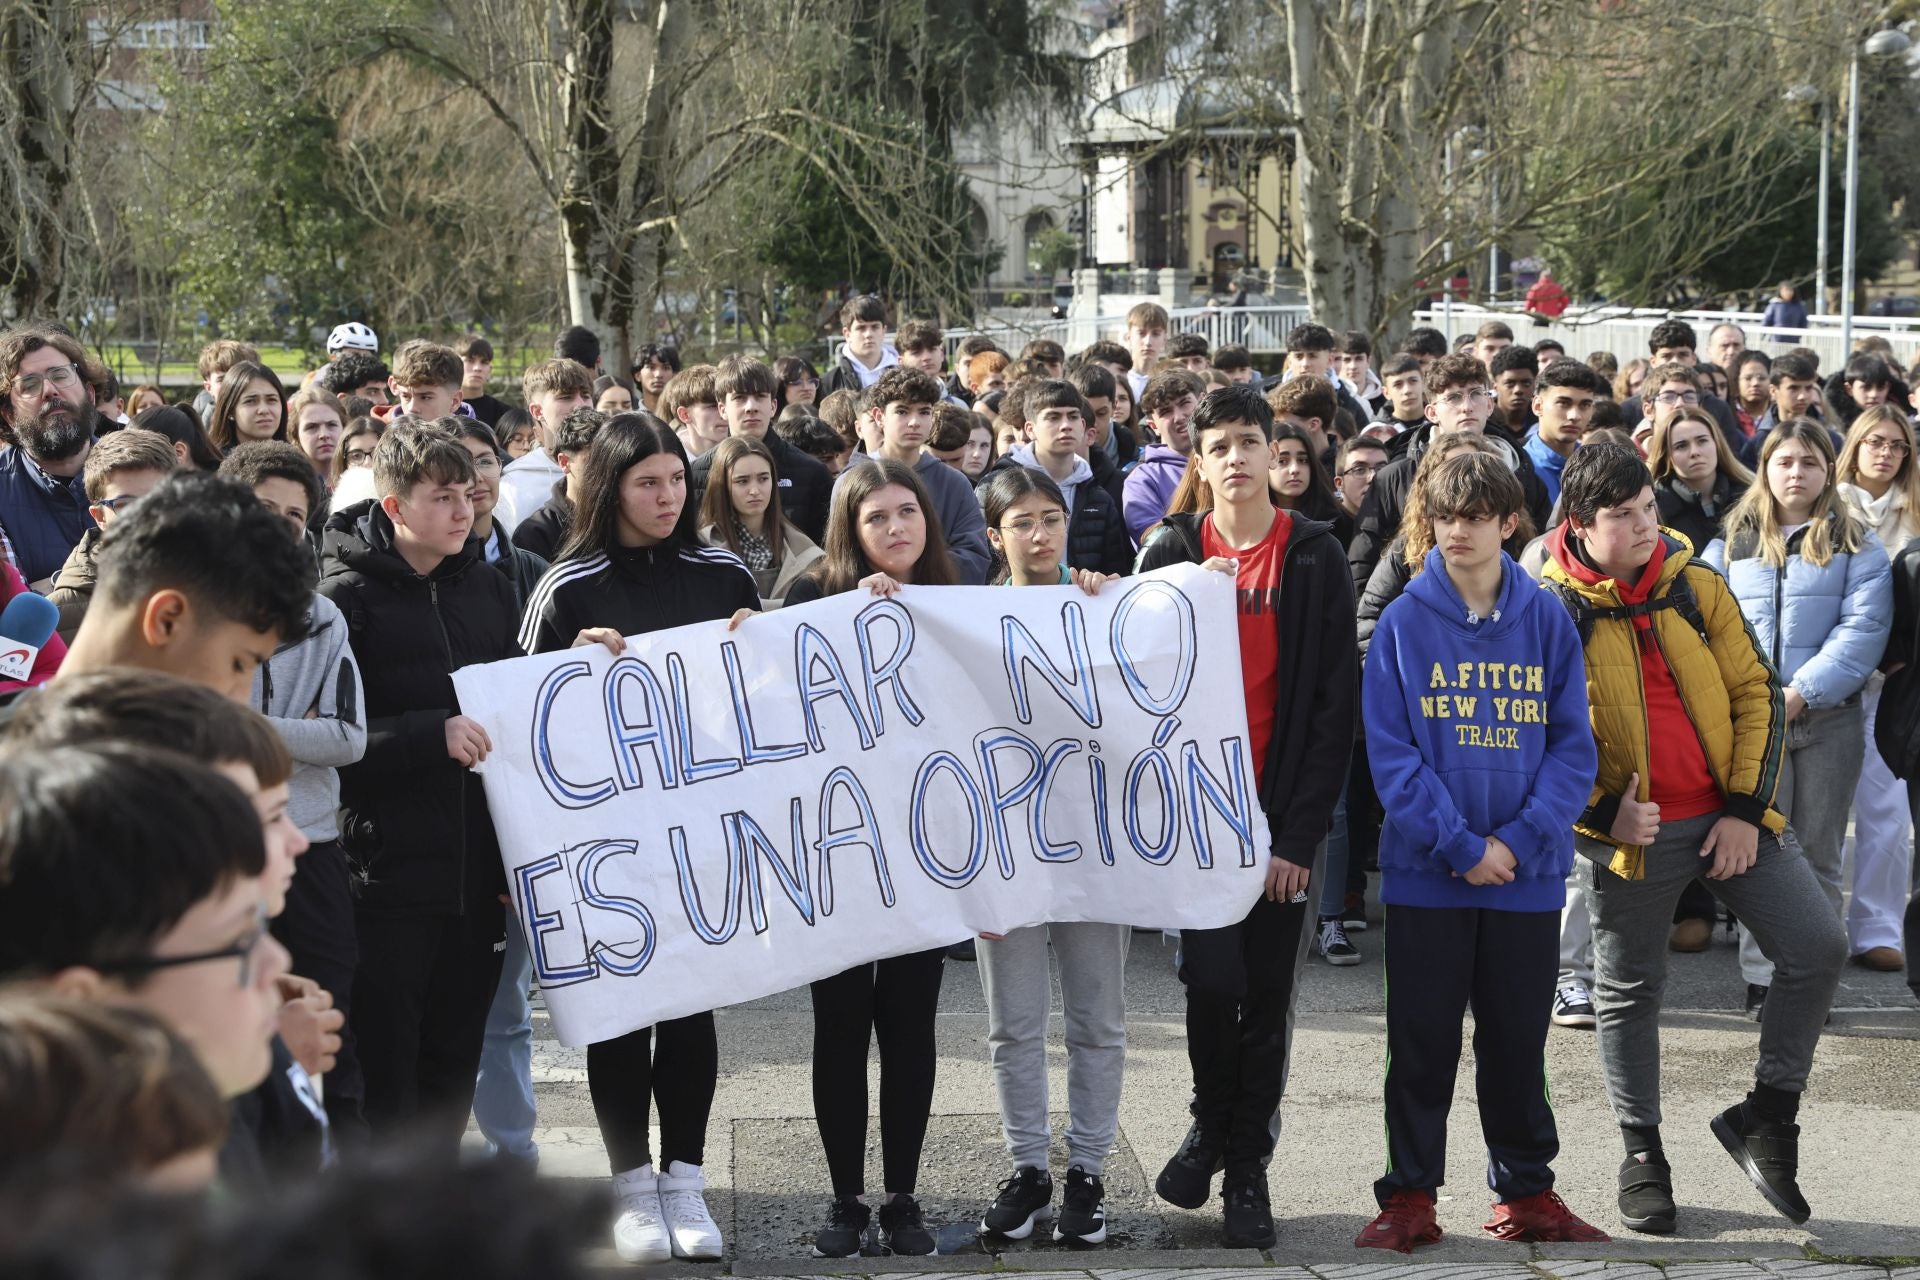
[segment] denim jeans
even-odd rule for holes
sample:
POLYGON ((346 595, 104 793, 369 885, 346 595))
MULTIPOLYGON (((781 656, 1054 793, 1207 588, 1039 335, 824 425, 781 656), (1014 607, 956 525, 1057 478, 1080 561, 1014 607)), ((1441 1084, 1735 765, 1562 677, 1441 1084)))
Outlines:
POLYGON ((515 915, 509 910, 505 956, 500 981, 488 1014, 473 1105, 474 1120, 495 1152, 530 1162, 538 1162, 538 1149, 532 1137, 537 1117, 531 1081, 531 1014, 528 994, 532 966, 524 933, 515 915))
POLYGON ((1902 947, 1902 918, 1911 890, 1912 830, 1906 784, 1895 778, 1874 744, 1875 721, 1880 699, 1880 680, 1871 681, 1863 698, 1865 760, 1854 797, 1854 837, 1852 891, 1847 918, 1851 952, 1857 955, 1874 947, 1902 947))
POLYGON ((1326 845, 1325 867, 1320 879, 1318 914, 1322 917, 1335 917, 1343 913, 1347 890, 1349 853, 1351 845, 1348 811, 1348 789, 1344 788, 1335 809, 1326 845))
MULTIPOLYGON (((1835 921, 1842 920, 1842 882, 1845 837, 1850 809, 1861 774, 1866 747, 1862 708, 1857 699, 1836 707, 1805 711, 1787 727, 1786 750, 1774 804, 1787 818, 1835 921)), ((1774 964, 1743 924, 1740 946, 1740 965, 1747 983, 1763 986, 1771 985, 1774 964)))

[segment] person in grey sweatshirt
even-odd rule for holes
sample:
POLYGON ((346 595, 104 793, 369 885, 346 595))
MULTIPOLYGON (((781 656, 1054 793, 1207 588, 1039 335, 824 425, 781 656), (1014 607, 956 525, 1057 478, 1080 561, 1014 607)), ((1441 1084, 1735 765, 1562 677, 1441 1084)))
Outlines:
MULTIPOLYGON (((295 972, 318 982, 344 1016, 349 1014, 358 953, 348 863, 339 843, 339 768, 361 760, 368 737, 359 670, 349 645, 347 621, 331 601, 317 593, 312 596, 306 638, 278 650, 255 670, 249 701, 278 731, 294 761, 289 783, 289 817, 311 844, 297 865, 284 912, 272 922, 272 933, 290 952, 295 972)), ((324 501, 324 492, 310 462, 293 445, 272 441, 243 444, 224 460, 219 472, 251 487, 263 504, 287 519, 290 536, 302 539, 307 515, 324 501)), ((342 1045, 326 1081, 325 1104, 336 1139, 351 1143, 367 1135, 361 1113, 362 1083, 349 1017, 340 1030, 342 1045)))

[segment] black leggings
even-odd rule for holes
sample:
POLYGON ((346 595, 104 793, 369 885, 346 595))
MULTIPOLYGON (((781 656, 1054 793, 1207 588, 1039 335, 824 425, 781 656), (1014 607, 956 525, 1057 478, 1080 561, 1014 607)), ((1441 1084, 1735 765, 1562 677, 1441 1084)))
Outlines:
POLYGON ((881 1067, 879 1107, 885 1191, 913 1195, 934 1090, 936 1061, 935 1024, 946 949, 940 948, 864 964, 810 984, 815 1024, 812 1083, 816 1117, 836 1198, 864 1194, 866 1140, 869 1106, 867 1066, 869 1043, 878 1035, 881 1067))
POLYGON ((620 1174, 653 1163, 649 1141, 649 1105, 657 1098, 662 1141, 659 1168, 663 1173, 674 1160, 697 1166, 703 1165, 704 1139, 716 1087, 718 1062, 716 1032, 712 1012, 705 1012, 643 1028, 617 1038, 589 1045, 587 1055, 589 1090, 613 1174, 620 1174))

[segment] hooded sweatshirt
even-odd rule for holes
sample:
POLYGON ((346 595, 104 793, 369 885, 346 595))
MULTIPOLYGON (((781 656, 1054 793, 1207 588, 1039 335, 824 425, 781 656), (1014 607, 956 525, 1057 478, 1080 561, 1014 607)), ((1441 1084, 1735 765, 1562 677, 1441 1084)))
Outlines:
POLYGON ((249 703, 269 720, 286 745, 295 765, 289 780, 289 818, 313 842, 338 839, 339 768, 357 763, 366 751, 367 735, 359 671, 349 644, 347 623, 333 602, 317 593, 313 598, 307 634, 301 641, 276 651, 254 674, 249 703))
POLYGON ((502 472, 501 499, 495 508, 494 519, 511 534, 519 520, 540 510, 550 500, 556 485, 564 482, 565 472, 544 446, 536 446, 523 456, 508 463, 502 472))
POLYGON ((1185 473, 1188 462, 1188 456, 1166 445, 1155 444, 1147 447, 1135 467, 1128 472, 1124 486, 1123 514, 1128 534, 1137 547, 1145 530, 1163 518, 1174 493, 1185 473))
POLYGON ((1399 906, 1548 911, 1564 906, 1564 881, 1573 861, 1573 824, 1587 805, 1598 758, 1589 722, 1585 673, 1579 633, 1564 607, 1547 595, 1503 552, 1499 602, 1490 617, 1478 618, 1469 610, 1448 576, 1443 556, 1435 550, 1402 596, 1385 609, 1374 634, 1364 674, 1365 730, 1370 767, 1385 813, 1379 848, 1383 903, 1399 906), (1516 858, 1515 880, 1503 885, 1471 886, 1463 877, 1481 861, 1489 836, 1503 840, 1516 858))
MULTIPOLYGON (((1072 472, 1065 480, 1055 480, 1067 503, 1068 511, 1075 510, 1076 492, 1080 485, 1091 482, 1093 475, 1092 465, 1085 458, 1076 456, 1072 472)), ((1017 446, 1009 452, 1008 456, 1021 465, 1033 470, 1045 471, 1046 467, 1037 459, 1031 442, 1017 446)))

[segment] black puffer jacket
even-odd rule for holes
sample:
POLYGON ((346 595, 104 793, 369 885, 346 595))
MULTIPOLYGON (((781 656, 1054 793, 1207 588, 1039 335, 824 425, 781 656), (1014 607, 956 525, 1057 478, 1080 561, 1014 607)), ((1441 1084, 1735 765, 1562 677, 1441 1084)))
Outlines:
POLYGON ((1713 492, 1713 514, 1707 514, 1698 496, 1670 476, 1657 480, 1654 487, 1661 524, 1686 537, 1696 557, 1705 551, 1709 543, 1718 537, 1724 518, 1747 489, 1723 473, 1717 473, 1713 492))
MULTIPOLYGON (((1126 530, 1120 505, 1098 480, 1099 472, 1091 468, 1092 474, 1074 486, 1067 533, 1066 564, 1072 568, 1119 575, 1131 573, 1135 552, 1126 530)), ((998 471, 1023 465, 1023 448, 1001 458, 983 474, 976 490, 998 471)))
MULTIPOLYGON (((1353 536, 1348 547, 1348 559, 1356 598, 1363 594, 1374 569, 1388 544, 1397 536, 1415 472, 1434 434, 1432 423, 1399 435, 1386 444, 1389 460, 1376 475, 1357 516, 1353 536)), ((1552 502, 1520 440, 1500 426, 1489 424, 1484 433, 1487 439, 1503 447, 1502 452, 1521 484, 1527 510, 1536 528, 1547 528, 1552 502)))
POLYGON ((512 541, 514 545, 539 557, 550 564, 555 559, 571 532, 574 515, 573 503, 566 497, 566 480, 555 482, 549 501, 517 523, 512 531, 512 541))
MULTIPOLYGON (((782 514, 818 545, 825 546, 825 531, 834 480, 822 463, 784 441, 771 429, 761 439, 773 455, 777 487, 782 514)), ((716 450, 708 450, 692 461, 688 479, 688 502, 696 511, 700 510, 716 450)))
POLYGON ((1092 467, 1095 482, 1110 495, 1116 508, 1120 510, 1124 497, 1125 474, 1121 465, 1117 464, 1106 453, 1104 449, 1097 448, 1090 451, 1088 459, 1092 467))
POLYGON ((462 667, 517 656, 518 607, 511 578, 485 563, 476 540, 425 576, 416 573, 393 546, 393 525, 371 500, 336 512, 326 524, 324 574, 319 590, 342 611, 365 687, 368 733, 365 757, 341 770, 342 842, 353 864, 359 903, 367 909, 454 914, 477 908, 495 910, 505 885, 500 855, 481 784, 446 752, 445 722, 459 711, 451 674, 462 667))

